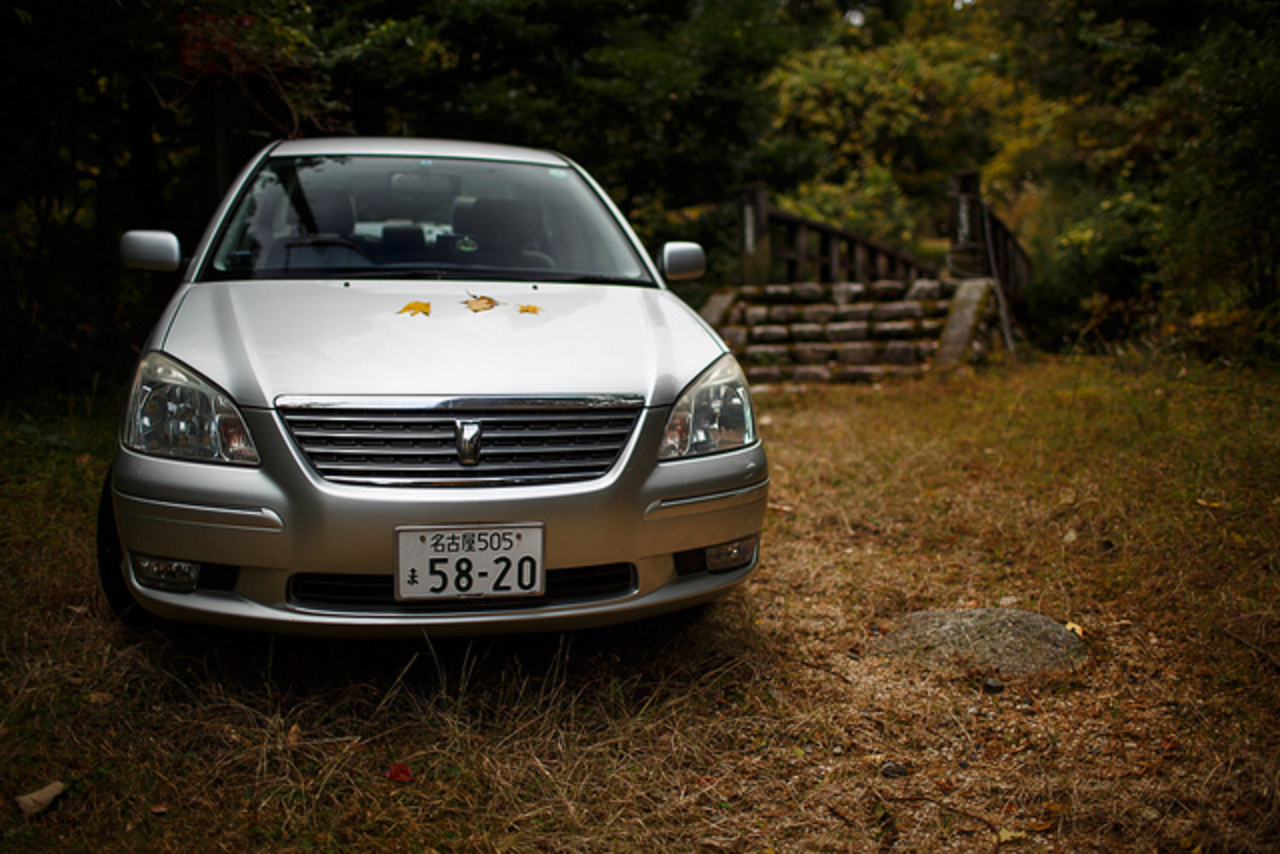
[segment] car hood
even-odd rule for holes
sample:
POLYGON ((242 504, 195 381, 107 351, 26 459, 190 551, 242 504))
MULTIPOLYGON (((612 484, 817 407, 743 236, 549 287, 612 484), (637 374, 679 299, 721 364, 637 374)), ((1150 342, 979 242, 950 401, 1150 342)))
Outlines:
POLYGON ((651 405, 671 404, 686 384, 724 351, 724 346, 695 313, 670 291, 645 287, 494 282, 316 281, 288 280, 188 284, 176 297, 159 347, 217 383, 243 406, 268 407, 285 395, 346 396, 636 395, 651 405))

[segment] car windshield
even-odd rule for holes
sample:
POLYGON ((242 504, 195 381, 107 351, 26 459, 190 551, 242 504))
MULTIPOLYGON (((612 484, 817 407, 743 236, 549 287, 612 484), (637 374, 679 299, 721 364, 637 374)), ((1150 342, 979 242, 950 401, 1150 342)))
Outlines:
POLYGON ((654 284, 631 243, 593 188, 577 172, 565 167, 466 159, 373 156, 270 157, 250 181, 222 228, 199 278, 206 280, 260 278, 371 277, 473 277, 654 284))

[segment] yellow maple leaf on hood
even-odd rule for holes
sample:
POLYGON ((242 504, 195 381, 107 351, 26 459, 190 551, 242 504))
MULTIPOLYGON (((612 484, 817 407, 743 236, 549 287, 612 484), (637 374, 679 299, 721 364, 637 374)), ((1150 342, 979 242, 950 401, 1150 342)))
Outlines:
POLYGON ((429 316, 431 312, 431 306, 430 302, 416 301, 411 301, 396 313, 400 314, 409 313, 411 317, 420 314, 429 316))
POLYGON ((468 291, 469 299, 463 301, 463 304, 467 306, 471 311, 477 313, 489 310, 497 306, 499 303, 496 299, 486 296, 478 296, 468 291))

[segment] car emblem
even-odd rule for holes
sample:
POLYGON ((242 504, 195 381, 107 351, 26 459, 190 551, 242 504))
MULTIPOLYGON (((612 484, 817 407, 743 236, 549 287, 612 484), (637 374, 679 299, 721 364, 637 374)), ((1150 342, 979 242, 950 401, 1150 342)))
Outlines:
POLYGON ((481 423, 473 421, 460 421, 455 421, 455 434, 456 446, 460 463, 465 466, 474 466, 479 464, 480 456, 481 423))

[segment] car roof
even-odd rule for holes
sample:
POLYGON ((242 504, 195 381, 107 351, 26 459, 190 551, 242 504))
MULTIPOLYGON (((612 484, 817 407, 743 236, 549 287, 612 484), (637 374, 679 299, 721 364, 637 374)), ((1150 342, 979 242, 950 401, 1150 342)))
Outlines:
POLYGON ((467 158, 557 166, 568 166, 568 160, 561 155, 548 151, 505 145, 454 140, 424 139, 393 137, 333 137, 324 138, 288 140, 280 143, 271 151, 271 156, 361 155, 459 158, 467 158))

